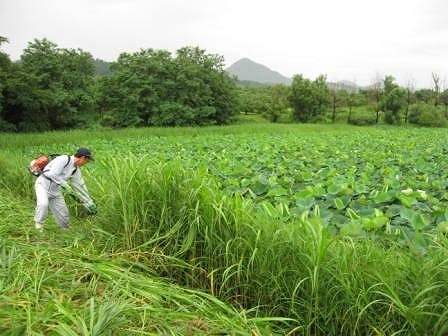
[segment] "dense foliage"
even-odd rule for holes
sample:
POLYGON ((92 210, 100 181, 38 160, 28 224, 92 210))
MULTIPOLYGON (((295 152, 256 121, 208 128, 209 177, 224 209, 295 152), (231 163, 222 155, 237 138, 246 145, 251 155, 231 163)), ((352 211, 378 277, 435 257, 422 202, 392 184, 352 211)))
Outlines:
POLYGON ((291 104, 293 108, 293 115, 295 120, 301 122, 310 122, 324 112, 330 101, 330 93, 326 84, 326 80, 325 76, 320 76, 313 81, 305 78, 301 75, 295 75, 291 87, 291 92, 289 98, 291 104))
MULTIPOLYGON (((291 85, 269 85, 240 81, 236 78, 231 78, 224 68, 224 60, 222 56, 211 54, 197 47, 184 47, 172 54, 166 50, 144 49, 134 53, 122 53, 115 62, 106 62, 93 58, 89 53, 79 49, 65 49, 46 39, 30 42, 18 62, 12 62, 7 54, 0 51, 0 132, 37 131, 78 128, 162 126, 177 126, 227 124, 239 119, 240 115, 251 114, 275 123, 288 123, 292 122, 345 123, 357 125, 414 123, 423 126, 445 126, 448 113, 448 90, 440 87, 440 76, 433 73, 434 88, 416 90, 411 84, 405 88, 400 87, 392 76, 378 77, 369 87, 361 88, 354 83, 328 83, 324 75, 312 80, 300 75, 295 75, 291 85), (421 103, 429 106, 423 109, 421 103)), ((0 46, 9 41, 4 37, 0 37, 0 46)))
POLYGON ((20 63, 11 65, 4 90, 3 119, 21 131, 39 131, 53 129, 80 127, 89 122, 95 112, 95 103, 93 97, 93 79, 94 71, 91 55, 81 50, 65 49, 59 48, 53 43, 45 39, 32 42, 24 51, 20 63))
POLYGON ((235 112, 235 84, 223 70, 223 60, 220 56, 206 54, 204 50, 197 48, 183 48, 177 51, 176 57, 172 58, 169 52, 149 49, 131 54, 125 53, 120 56, 117 62, 111 66, 112 76, 102 78, 100 82, 100 104, 105 116, 103 123, 113 126, 166 126, 220 124, 228 123, 235 112))
POLYGON ((386 76, 384 83, 384 89, 380 106, 381 110, 385 112, 385 121, 389 124, 396 124, 400 123, 401 119, 400 112, 403 107, 404 103, 405 92, 395 83, 395 79, 391 76, 386 76))
MULTIPOLYGON (((162 125, 166 126, 220 124, 229 123, 237 110, 236 83, 223 71, 223 60, 222 56, 207 54, 203 49, 187 47, 179 49, 174 58, 168 51, 147 49, 132 54, 124 53, 110 67, 110 75, 95 77, 95 65, 99 64, 90 54, 81 50, 58 48, 56 44, 44 39, 32 41, 21 56, 20 62, 12 63, 6 54, 0 53, 1 84, 0 91, 0 131, 38 131, 84 127, 99 123, 108 126, 116 127, 162 125)), ((7 42, 4 38, 1 43, 7 42)))
POLYGON ((424 102, 420 102, 410 106, 409 111, 409 122, 411 123, 429 127, 442 127, 446 126, 447 122, 443 111, 432 104, 429 104, 424 102))
POLYGON ((423 128, 374 127, 366 129, 343 125, 279 125, 269 124, 224 127, 131 129, 115 131, 78 131, 0 136, 0 186, 3 191, 0 198, 0 333, 7 335, 36 334, 67 335, 144 335, 159 334, 182 335, 389 335, 445 335, 448 330, 448 306, 447 291, 448 263, 446 169, 447 134, 444 130, 423 128), (94 149, 97 161, 82 168, 89 190, 98 204, 99 215, 89 218, 72 200, 68 200, 73 219, 71 231, 59 232, 53 220, 48 220, 43 233, 35 232, 32 224, 34 180, 23 167, 34 152, 70 152, 80 140, 94 149))
POLYGON ((291 108, 288 99, 290 93, 290 89, 288 86, 281 84, 258 87, 244 87, 239 89, 239 108, 241 112, 246 114, 250 113, 255 114, 260 114, 268 120, 272 122, 286 121, 290 121, 291 108))

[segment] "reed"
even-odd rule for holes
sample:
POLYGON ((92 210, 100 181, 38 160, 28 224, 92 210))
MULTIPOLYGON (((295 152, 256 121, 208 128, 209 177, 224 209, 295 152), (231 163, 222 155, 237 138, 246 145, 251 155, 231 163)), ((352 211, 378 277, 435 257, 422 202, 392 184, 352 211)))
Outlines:
MULTIPOLYGON (((222 193, 204 171, 194 172, 182 167, 180 163, 159 164, 144 157, 111 162, 103 168, 109 172, 107 180, 97 180, 98 185, 108 185, 107 189, 113 190, 101 202, 109 207, 102 219, 103 229, 114 233, 117 237, 115 248, 127 251, 156 253, 165 257, 166 263, 156 271, 183 285, 204 290, 238 307, 255 310, 258 316, 281 316, 291 318, 290 329, 308 335, 348 334, 390 334, 397 333, 421 335, 429 331, 436 333, 446 329, 447 323, 446 315, 447 301, 444 294, 447 288, 442 279, 448 275, 448 267, 444 260, 448 251, 438 243, 429 248, 426 255, 415 255, 414 249, 405 249, 397 244, 384 244, 370 239, 348 240, 335 238, 325 228, 320 218, 313 214, 305 214, 299 219, 287 223, 274 217, 261 207, 240 197, 229 197, 222 193)), ((444 236, 439 238, 446 245, 444 236)))

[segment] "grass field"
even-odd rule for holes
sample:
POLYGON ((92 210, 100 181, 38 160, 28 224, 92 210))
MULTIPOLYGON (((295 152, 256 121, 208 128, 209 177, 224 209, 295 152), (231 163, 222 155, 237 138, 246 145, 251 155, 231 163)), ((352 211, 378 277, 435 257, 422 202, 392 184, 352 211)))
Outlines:
POLYGON ((343 125, 281 125, 249 123, 227 127, 77 131, 19 135, 9 134, 0 135, 0 313, 0 335, 185 335, 208 334, 253 335, 445 335, 448 331, 448 265, 447 168, 448 136, 445 130, 417 128, 378 127, 362 128, 343 125), (34 206, 33 178, 26 170, 26 165, 38 153, 70 153, 80 146, 91 147, 97 160, 83 169, 83 175, 100 212, 95 216, 89 216, 71 200, 72 228, 67 232, 60 232, 53 220, 48 220, 43 233, 34 231, 32 219, 34 206))

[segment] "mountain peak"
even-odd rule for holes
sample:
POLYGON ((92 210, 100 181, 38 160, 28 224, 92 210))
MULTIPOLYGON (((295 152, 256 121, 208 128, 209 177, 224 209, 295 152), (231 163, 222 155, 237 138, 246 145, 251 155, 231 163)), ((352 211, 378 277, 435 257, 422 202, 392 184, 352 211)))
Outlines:
POLYGON ((282 75, 278 72, 274 71, 263 65, 255 62, 247 58, 241 58, 226 69, 228 73, 237 77, 241 81, 253 81, 261 83, 272 84, 291 84, 291 79, 282 75))

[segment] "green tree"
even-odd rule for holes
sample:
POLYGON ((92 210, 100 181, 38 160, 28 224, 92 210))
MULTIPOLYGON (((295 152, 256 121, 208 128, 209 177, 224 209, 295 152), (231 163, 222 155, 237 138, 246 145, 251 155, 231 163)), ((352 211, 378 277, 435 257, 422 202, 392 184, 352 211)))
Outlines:
POLYGON ((174 123, 179 124, 199 124, 199 125, 216 123, 221 124, 228 123, 236 110, 236 86, 233 80, 224 70, 224 57, 214 54, 207 54, 206 51, 197 47, 185 47, 178 50, 174 60, 176 71, 176 102, 185 106, 187 112, 186 116, 190 115, 193 118, 183 118, 182 114, 176 116, 174 123))
POLYGON ((239 88, 239 106, 242 112, 246 113, 254 113, 263 115, 264 117, 272 122, 278 122, 282 116, 284 117, 288 115, 290 106, 288 99, 289 93, 289 87, 282 84, 271 85, 273 86, 251 87, 239 88))
POLYGON ((323 114, 330 101, 330 93, 327 85, 326 84, 326 76, 320 76, 313 81, 305 78, 301 74, 293 76, 293 81, 291 85, 291 90, 289 100, 293 108, 293 115, 295 120, 301 122, 308 122, 318 116, 323 114))
POLYGON ((328 108, 330 101, 330 92, 326 82, 326 76, 324 75, 319 75, 313 82, 315 89, 314 99, 316 100, 317 104, 317 114, 315 115, 321 114, 328 108))
POLYGON ((433 92, 433 90, 424 88, 425 89, 420 89, 415 91, 415 97, 418 102, 430 103, 435 100, 434 90, 433 92))
POLYGON ((3 116, 5 121, 13 125, 18 131, 26 131, 47 130, 51 128, 48 122, 48 115, 49 97, 48 92, 38 89, 38 80, 35 76, 24 71, 21 64, 13 64, 10 68, 10 73, 4 93, 4 107, 3 116))
POLYGON ((448 88, 441 93, 440 98, 441 103, 443 104, 445 108, 444 109, 445 114, 448 118, 448 88))
MULTIPOLYGON (((8 55, 0 51, 0 123, 2 123, 3 118, 2 120, 3 100, 3 91, 6 85, 7 77, 7 76, 11 62, 8 55)), ((0 36, 0 48, 3 43, 8 42, 7 38, 0 36)))
POLYGON ((92 93, 93 75, 94 71, 91 55, 81 50, 59 49, 57 45, 47 40, 35 40, 28 45, 21 57, 21 62, 13 67, 5 99, 5 118, 16 125, 19 130, 30 131, 79 127, 85 125, 89 119, 94 118, 94 102, 92 93))
POLYGON ((400 123, 400 111, 403 107, 405 102, 405 94, 404 90, 399 87, 395 82, 395 78, 392 76, 386 76, 384 80, 384 87, 383 94, 380 105, 382 110, 385 112, 385 122, 391 124, 395 124, 400 123))
POLYGON ((446 127, 447 121, 444 115, 443 111, 433 104, 431 103, 420 102, 411 105, 409 109, 409 122, 415 124, 422 126, 433 127, 446 127))
POLYGON ((348 111, 347 122, 351 121, 353 107, 358 106, 362 106, 367 104, 367 100, 364 93, 354 89, 351 89, 347 87, 342 85, 341 86, 337 85, 331 90, 331 106, 332 110, 331 115, 331 119, 333 123, 336 121, 337 113, 337 109, 340 108, 347 107, 348 111))
POLYGON ((383 80, 378 72, 372 80, 368 88, 362 90, 361 92, 364 96, 371 110, 375 111, 375 123, 379 122, 380 113, 381 109, 381 103, 383 92, 383 80))
POLYGON ((132 54, 126 53, 121 54, 118 59, 111 67, 111 76, 100 79, 100 106, 105 117, 104 123, 114 127, 137 126, 148 126, 153 125, 162 126, 221 124, 229 122, 236 108, 236 87, 234 81, 225 73, 223 60, 222 56, 206 54, 204 50, 189 47, 178 50, 174 59, 168 51, 148 49, 132 54))
POLYGON ((336 122, 337 113, 337 109, 340 107, 344 106, 345 97, 344 92, 345 94, 346 90, 338 88, 334 88, 330 90, 331 94, 331 106, 332 110, 331 119, 332 123, 336 122))
MULTIPOLYGON (((10 79, 11 68, 13 65, 8 55, 0 51, 0 131, 15 131, 15 126, 11 123, 6 120, 5 110, 4 106, 5 102, 5 97, 8 87, 9 77, 10 79)), ((3 43, 8 43, 8 39, 6 37, 0 36, 0 48, 3 43)))
POLYGON ((170 101, 170 95, 174 95, 175 85, 173 78, 174 68, 169 51, 158 51, 151 49, 147 49, 134 53, 122 53, 116 62, 112 63, 111 68, 112 76, 100 78, 100 87, 101 95, 100 104, 105 116, 104 123, 113 127, 146 126, 150 124, 150 118, 157 113, 162 101, 170 101))
POLYGON ((348 108, 347 121, 347 123, 351 123, 352 117, 353 108, 355 105, 355 94, 352 92, 344 89, 339 91, 339 96, 342 103, 342 104, 348 108))
POLYGON ((405 119, 405 123, 408 123, 409 111, 409 107, 413 104, 415 103, 415 85, 413 80, 410 80, 407 85, 406 88, 405 98, 406 102, 405 119))
POLYGON ((239 107, 240 111, 246 114, 250 113, 255 114, 261 114, 263 115, 267 113, 270 107, 270 101, 269 88, 265 86, 255 86, 251 87, 242 87, 238 88, 238 97, 239 107))
POLYGON ((284 115, 289 114, 289 108, 290 104, 289 103, 288 98, 290 94, 290 89, 288 86, 281 84, 277 84, 267 88, 270 95, 269 103, 269 107, 265 114, 268 120, 272 122, 278 122, 283 114, 284 115))

